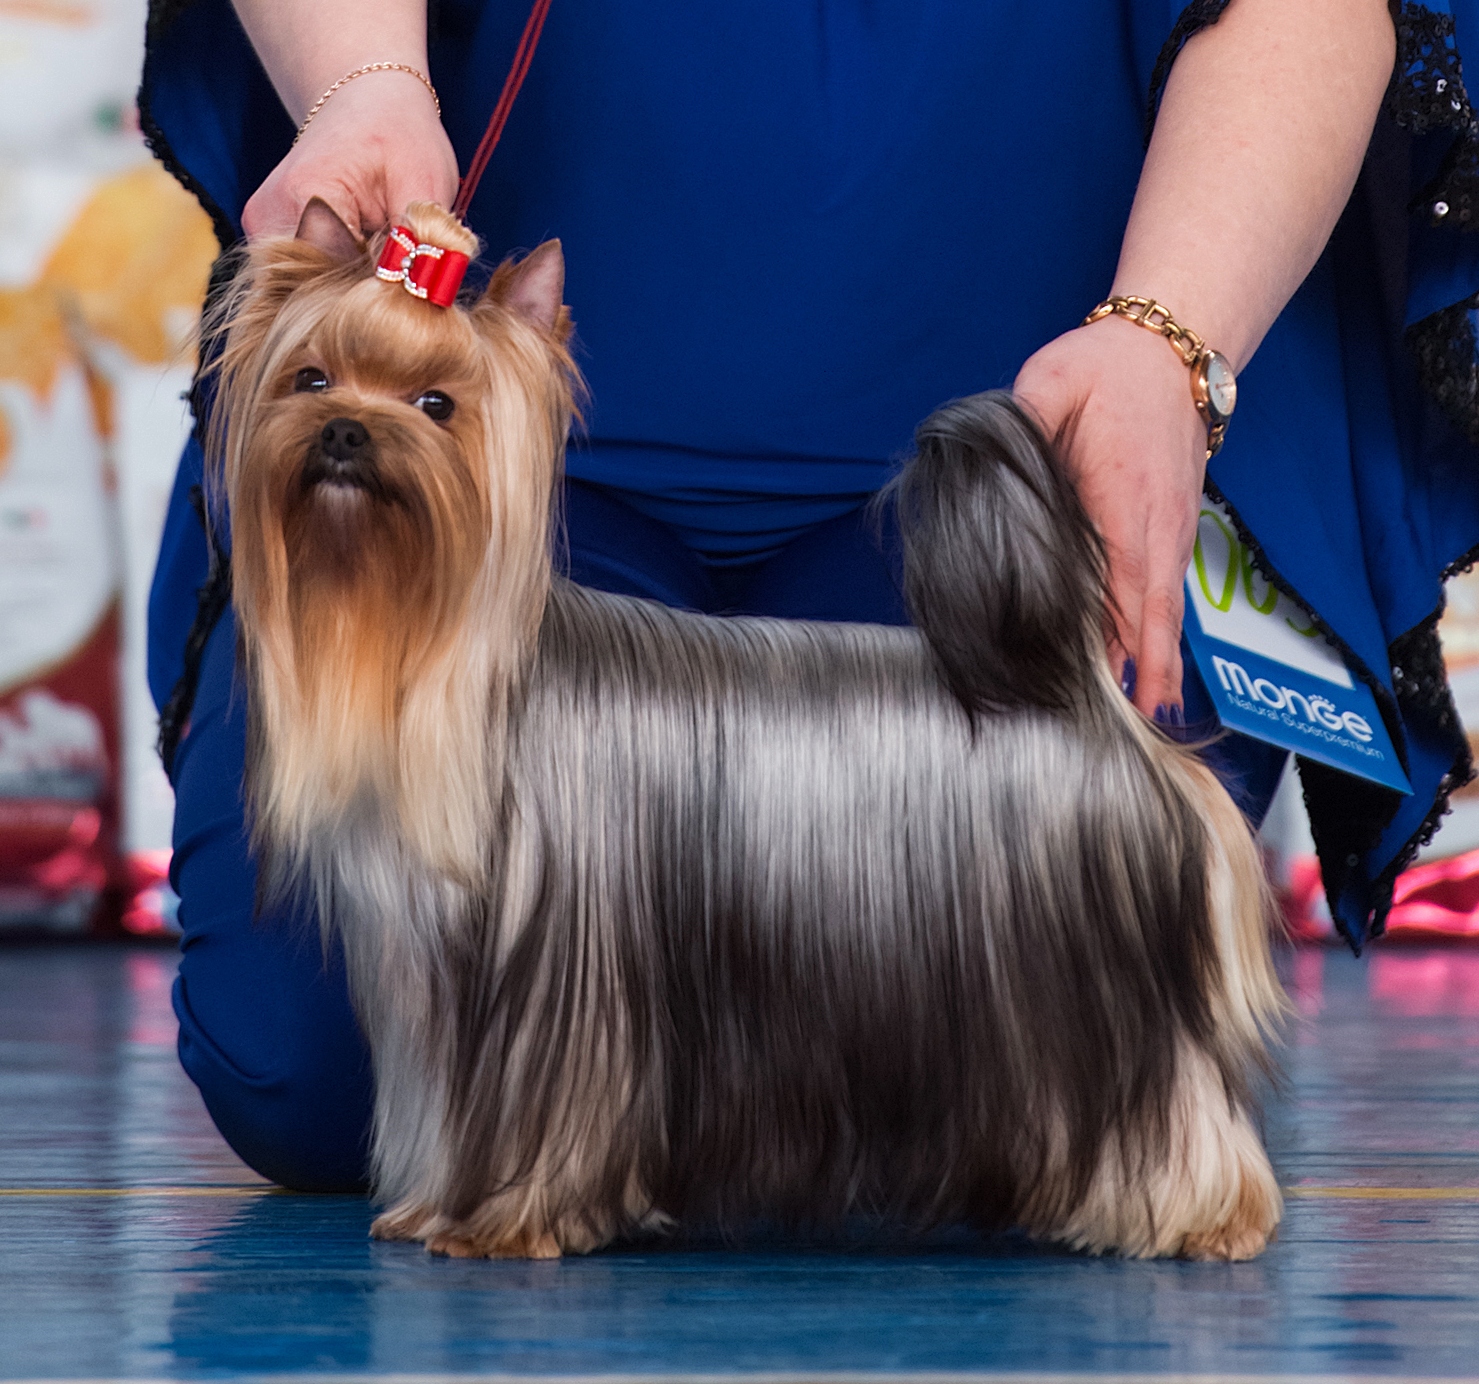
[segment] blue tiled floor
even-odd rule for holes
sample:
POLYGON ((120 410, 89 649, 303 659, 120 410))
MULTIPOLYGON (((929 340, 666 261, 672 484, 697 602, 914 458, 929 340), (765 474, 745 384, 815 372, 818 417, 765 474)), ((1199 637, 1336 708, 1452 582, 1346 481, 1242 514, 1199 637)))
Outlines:
POLYGON ((1250 1265, 1134 1264, 1040 1251, 1017 1241, 945 1242, 929 1251, 641 1250, 542 1264, 446 1262, 365 1238, 371 1211, 362 1199, 294 1196, 268 1191, 221 1146, 175 1060, 167 991, 174 963, 158 950, 100 948, 0 949, 0 1380, 530 1374, 895 1374, 914 1373, 1479 1376, 1479 951, 1384 951, 1360 963, 1339 952, 1301 951, 1286 966, 1302 1014, 1285 1055, 1290 1088, 1269 1106, 1269 1139, 1291 1202, 1280 1243, 1250 1265))

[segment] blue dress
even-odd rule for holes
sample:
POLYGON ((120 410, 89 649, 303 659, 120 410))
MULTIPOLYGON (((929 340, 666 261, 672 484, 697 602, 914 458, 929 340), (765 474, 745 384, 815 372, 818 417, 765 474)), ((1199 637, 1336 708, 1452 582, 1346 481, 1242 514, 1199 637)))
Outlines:
MULTIPOLYGON (((1010 384, 1027 355, 1079 322, 1110 285, 1159 91, 1182 43, 1224 11, 1226 0, 1060 0, 1052 6, 989 0, 755 0, 741 7, 699 0, 555 0, 534 66, 468 218, 494 258, 557 234, 564 243, 580 363, 592 390, 588 435, 569 455, 568 471, 594 504, 617 504, 673 534, 704 571, 751 570, 799 536, 844 523, 890 474, 919 420, 946 398, 1010 384)), ((1353 946, 1380 932, 1395 880, 1470 767, 1444 678, 1434 629, 1445 573, 1479 546, 1479 391, 1472 308, 1479 285, 1479 174, 1479 128, 1459 71, 1457 40, 1479 41, 1479 0, 1401 6, 1398 70, 1362 182, 1327 251, 1241 376, 1239 412, 1210 474, 1270 578, 1310 609, 1375 693, 1416 791, 1408 800, 1311 764, 1300 765, 1335 917, 1353 946)), ((225 0, 155 0, 140 104, 146 135, 213 217, 223 245, 238 239, 241 206, 285 152, 294 132, 225 0)), ((527 11, 519 4, 442 0, 432 5, 430 67, 459 162, 465 167, 495 101, 527 11)), ((197 448, 185 456, 152 600, 151 682, 161 703, 179 678, 208 550, 186 498, 200 466, 197 448)))

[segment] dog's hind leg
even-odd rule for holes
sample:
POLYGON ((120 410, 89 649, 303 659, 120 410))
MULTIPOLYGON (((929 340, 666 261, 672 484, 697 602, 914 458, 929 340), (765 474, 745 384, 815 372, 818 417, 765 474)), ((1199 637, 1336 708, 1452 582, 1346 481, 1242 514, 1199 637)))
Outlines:
POLYGON ((1222 1166, 1218 1174, 1221 1193, 1209 1224, 1194 1225, 1185 1232, 1177 1251, 1184 1257, 1196 1260, 1246 1260, 1259 1254, 1274 1236, 1282 1214, 1282 1197, 1271 1166, 1255 1130, 1245 1114, 1239 1114, 1220 1152, 1222 1166))
POLYGON ((1248 1113, 1230 1098, 1214 1061, 1189 1046, 1179 1054, 1177 1080, 1170 1107, 1168 1136, 1158 1157, 1111 1136, 1087 1194, 1063 1226, 1039 1232, 1080 1249, 1138 1257, 1182 1256, 1202 1260, 1244 1260, 1258 1255, 1274 1235, 1282 1213, 1282 1198, 1271 1166, 1248 1113))
POLYGON ((1198 1260, 1241 1260, 1258 1255, 1273 1236, 1283 1213, 1280 1190, 1252 1117, 1256 1075, 1271 1071, 1265 1036, 1276 1028, 1287 1007, 1269 953, 1270 908, 1260 860, 1250 834, 1237 809, 1208 771, 1183 759, 1174 766, 1195 801, 1199 819, 1208 825, 1207 917, 1217 962, 1208 972, 1211 1030, 1200 1042, 1185 1034, 1177 1041, 1175 1073, 1165 1110, 1165 1139, 1150 1138, 1154 1131, 1128 1131, 1130 1138, 1111 1138, 1084 1203, 1073 1213, 1068 1233, 1056 1236, 1083 1247, 1138 1256, 1180 1255, 1198 1260))
POLYGON ((1198 1260, 1241 1260, 1257 1256, 1273 1236, 1282 1214, 1282 1198, 1269 1160, 1247 1111, 1231 1101, 1214 1063, 1203 1054, 1183 1054, 1172 1112, 1171 1140, 1167 1165, 1149 1179, 1152 1242, 1143 1253, 1176 1254, 1198 1260))
MULTIPOLYGON (((1260 857, 1236 807, 1205 768, 1189 766, 1191 791, 1200 799, 1201 818, 1213 827, 1208 887, 1220 979, 1214 1009, 1222 1068, 1251 1078, 1255 1069, 1272 1072, 1266 1045, 1289 1009, 1271 960, 1270 937, 1274 913, 1260 857)), ((1210 1054, 1202 1053, 1181 1060, 1177 1108, 1173 1108, 1173 1132, 1178 1122, 1186 1134, 1188 1174, 1210 1184, 1201 1219, 1187 1221, 1178 1251, 1187 1258, 1226 1260, 1250 1258, 1264 1249, 1282 1217, 1282 1197, 1261 1139, 1250 1117, 1251 1089, 1240 1099, 1233 1097, 1210 1054), (1192 1133, 1194 1121, 1206 1127, 1192 1133)))

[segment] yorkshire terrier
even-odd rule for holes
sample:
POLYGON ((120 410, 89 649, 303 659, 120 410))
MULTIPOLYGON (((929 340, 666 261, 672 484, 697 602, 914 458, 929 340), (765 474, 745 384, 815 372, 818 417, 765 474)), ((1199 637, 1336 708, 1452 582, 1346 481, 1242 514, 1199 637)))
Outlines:
POLYGON ((945 1224, 1010 1227, 1087 1251, 1240 1260, 1261 1251, 1281 1218, 1281 1196, 1255 1126, 1255 1096, 1283 998, 1271 964, 1266 892, 1251 831, 1211 772, 1130 708, 1105 658, 1105 553, 1051 444, 1005 392, 957 400, 927 419, 896 489, 912 628, 707 617, 579 587, 553 571, 563 450, 578 394, 558 241, 499 267, 480 296, 449 296, 476 238, 437 205, 413 204, 402 226, 365 247, 321 203, 311 203, 298 236, 252 247, 220 314, 210 476, 227 509, 250 730, 245 788, 265 892, 304 888, 345 949, 352 995, 375 1058, 374 1233, 455 1256, 550 1257, 681 1224, 737 1231, 758 1221, 816 1231, 864 1222, 915 1233, 945 1224))

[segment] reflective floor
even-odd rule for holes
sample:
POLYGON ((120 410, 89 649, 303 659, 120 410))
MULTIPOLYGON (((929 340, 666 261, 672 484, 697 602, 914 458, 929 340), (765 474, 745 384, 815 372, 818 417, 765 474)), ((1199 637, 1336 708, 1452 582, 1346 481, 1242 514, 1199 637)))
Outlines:
POLYGON ((1253 1264, 1126 1263, 1043 1251, 1018 1241, 946 1240, 928 1251, 640 1250, 537 1265, 433 1260, 416 1248, 368 1242, 369 1207, 361 1198, 292 1196, 267 1190, 220 1143, 174 1057, 170 954, 138 947, 0 949, 0 1379, 586 1376, 892 1377, 961 1374, 1267 1377, 1293 1375, 1479 1378, 1479 950, 1380 951, 1360 962, 1338 951, 1301 950, 1285 968, 1301 1015, 1285 1055, 1290 1088, 1269 1106, 1269 1140, 1291 1201, 1280 1242, 1253 1264))

